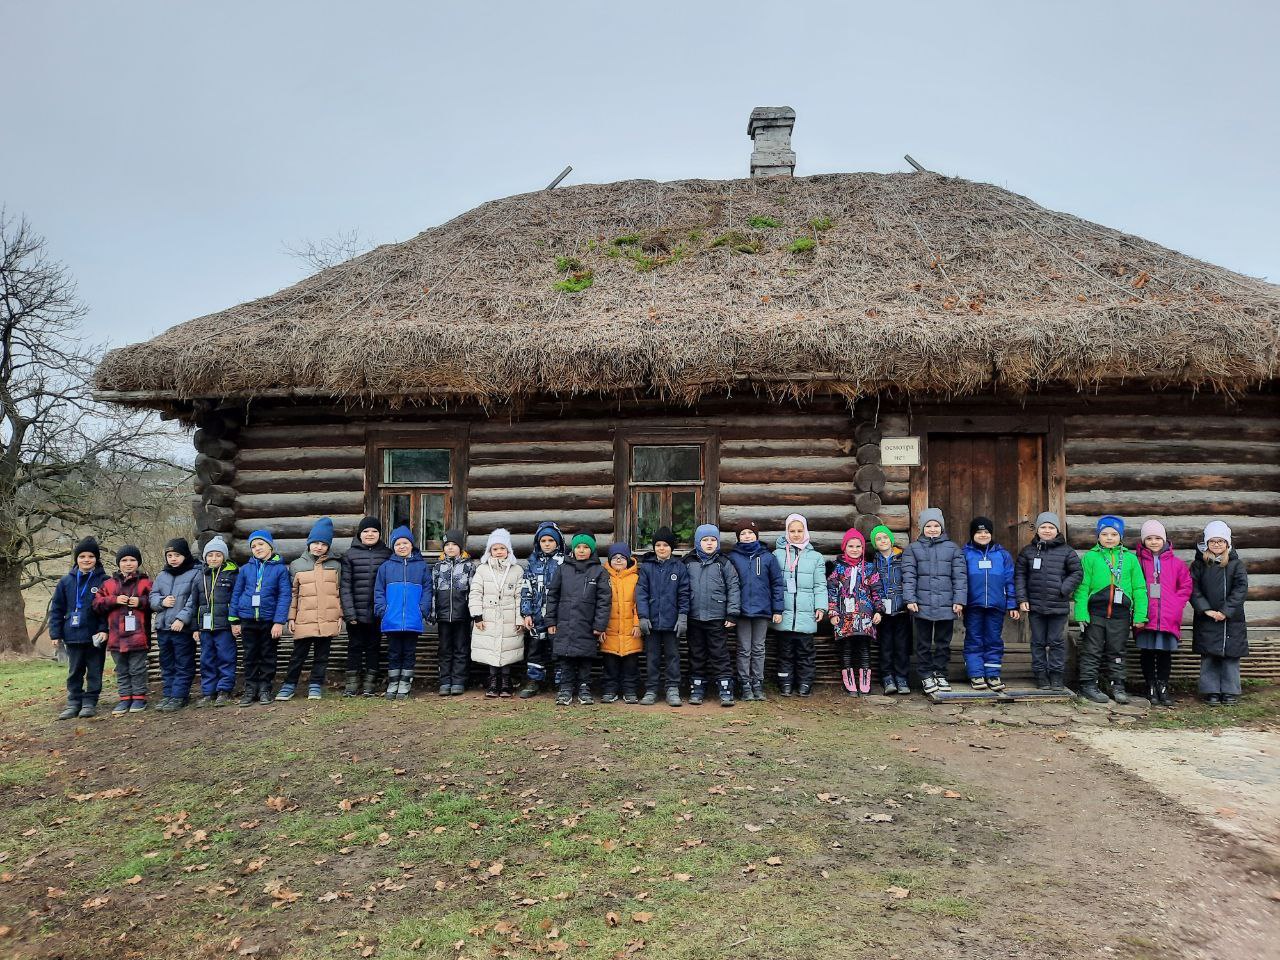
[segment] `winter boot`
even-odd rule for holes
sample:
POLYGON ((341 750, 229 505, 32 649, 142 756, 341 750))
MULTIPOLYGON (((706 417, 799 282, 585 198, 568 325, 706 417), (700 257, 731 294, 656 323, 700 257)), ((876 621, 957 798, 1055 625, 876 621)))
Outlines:
POLYGON ((1087 700, 1096 703, 1105 704, 1109 702, 1109 697, 1099 689, 1096 681, 1092 680, 1086 681, 1082 680, 1080 684, 1080 696, 1087 700))
POLYGON ((247 707, 257 703, 257 691, 256 684, 246 681, 243 688, 241 697, 237 704, 241 707, 247 707))
POLYGON ((704 689, 704 681, 701 679, 692 679, 689 699, 689 704, 696 706, 701 705, 704 701, 705 692, 704 689))
POLYGON ((724 679, 719 680, 719 699, 721 707, 734 707, 733 684, 732 680, 724 679))
POLYGON ((308 689, 308 700, 321 700, 323 694, 322 685, 318 683, 310 683, 308 689))
POLYGON ((847 665, 841 668, 841 679, 843 687, 849 695, 855 695, 858 687, 858 681, 857 676, 853 668, 847 665))
POLYGON ((871 693, 872 679, 872 671, 868 668, 860 668, 857 672, 858 686, 858 690, 861 695, 865 695, 871 693))
POLYGON ((594 700, 589 683, 583 682, 578 686, 577 696, 579 704, 584 705, 594 705, 594 700))
POLYGON ((640 705, 651 706, 656 704, 658 697, 657 691, 651 689, 646 691, 646 692, 640 701, 640 705))
POLYGON ((602 693, 601 700, 602 703, 609 704, 616 702, 619 698, 618 694, 611 689, 607 689, 602 693))
POLYGON ((1204 702, 1208 705, 1221 705, 1223 701, 1223 697, 1219 694, 1215 693, 1212 693, 1204 695, 1204 702))
POLYGON ((488 674, 488 681, 485 694, 485 698, 497 698, 500 694, 501 690, 500 683, 500 676, 497 667, 490 667, 488 674))
POLYGON ((374 697, 376 690, 376 671, 364 671, 361 675, 361 695, 364 697, 374 697))
POLYGON ((386 690, 383 698, 389 700, 396 700, 399 686, 400 670, 389 670, 386 690))
POLYGON ((1174 701, 1170 693, 1168 682, 1160 682, 1157 686, 1157 694, 1160 706, 1165 707, 1170 707, 1174 706, 1174 701))
POLYGON ((623 703, 630 705, 634 705, 639 703, 639 698, 634 690, 626 690, 623 694, 623 703))
POLYGON ((452 684, 449 689, 450 696, 458 696, 465 693, 465 684, 452 684))
POLYGON ((273 700, 270 682, 260 685, 258 692, 258 704, 270 704, 273 700))
MULTIPOLYGON (((122 697, 113 709, 112 714, 113 717, 119 717, 128 713, 130 709, 130 699, 126 697, 122 697)), ((254 702, 251 699, 249 703, 254 702)))
POLYGON ((190 705, 190 696, 185 696, 183 697, 173 698, 173 702, 171 708, 173 712, 181 711, 190 705))
POLYGON ((1036 672, 1034 676, 1036 689, 1042 690, 1051 688, 1051 685, 1049 675, 1045 673, 1040 673, 1036 672))
POLYGON ((542 689, 540 681, 529 678, 518 692, 518 697, 522 699, 528 699, 537 695, 542 689))
POLYGON ((1123 681, 1113 681, 1111 688, 1111 697, 1117 704, 1127 704, 1131 701, 1127 692, 1123 681))
POLYGON ((778 682, 780 695, 784 697, 791 697, 793 694, 793 683, 790 675, 779 675, 778 682))
POLYGON ((168 696, 164 696, 156 707, 156 712, 161 713, 165 713, 172 712, 173 708, 174 698, 168 696))
POLYGON ((292 683, 284 683, 280 689, 275 699, 278 701, 288 701, 292 699, 296 691, 296 685, 292 683))
POLYGON ((451 690, 451 685, 447 683, 441 683, 438 688, 438 696, 445 697, 450 696, 451 690))
POLYGON ((797 692, 798 697, 809 698, 812 694, 812 684, 808 683, 800 683, 797 692))
POLYGON ((66 720, 80 717, 81 711, 81 704, 77 702, 69 702, 57 716, 57 720, 66 720))
POLYGON ((1065 692, 1064 676, 1060 673, 1052 673, 1048 675, 1048 689, 1055 692, 1065 692))
POLYGON ((220 707, 225 706, 230 703, 231 699, 230 693, 227 691, 218 691, 213 700, 213 707, 220 707))
POLYGON ((682 701, 678 687, 668 687, 666 691, 666 701, 669 706, 674 707, 678 707, 682 706, 682 701))
POLYGON ((998 693, 1004 691, 1006 686, 1000 677, 996 675, 996 677, 987 678, 987 684, 988 688, 998 693))
POLYGON ((897 692, 897 687, 895 678, 887 676, 883 680, 883 695, 888 696, 894 696, 897 692))
POLYGON ((499 685, 499 696, 503 698, 511 698, 513 691, 513 682, 510 675, 510 671, 508 667, 503 667, 500 672, 499 685))
POLYGON ((745 702, 750 702, 755 700, 754 691, 752 686, 749 680, 743 680, 740 684, 740 699, 745 702))
POLYGON ((767 699, 765 692, 763 680, 753 680, 752 683, 754 698, 757 702, 765 702, 767 699))
POLYGON ((410 695, 413 677, 413 670, 401 672, 399 682, 397 686, 396 699, 401 700, 408 699, 410 695))
POLYGON ((81 705, 78 717, 81 719, 89 719, 97 716, 97 706, 96 702, 88 702, 81 705))
POLYGON ((909 678, 905 677, 898 677, 895 684, 897 694, 905 696, 910 694, 911 690, 910 685, 909 678))
POLYGON ((559 706, 567 706, 572 704, 573 700, 573 690, 571 685, 562 683, 558 688, 555 700, 555 704, 559 706))
POLYGON ((345 680, 345 685, 343 693, 344 698, 353 698, 357 696, 359 692, 359 675, 354 671, 348 671, 345 680))
POLYGON ((214 702, 214 697, 210 695, 202 695, 196 702, 194 705, 197 709, 213 706, 214 702))

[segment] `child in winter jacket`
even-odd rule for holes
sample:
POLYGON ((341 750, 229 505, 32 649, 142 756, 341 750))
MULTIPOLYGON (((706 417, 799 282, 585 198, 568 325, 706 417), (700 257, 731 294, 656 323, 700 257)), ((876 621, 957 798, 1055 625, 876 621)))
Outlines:
POLYGON ((903 598, 902 571, 902 548, 896 546, 894 536, 887 526, 877 525, 871 532, 872 545, 875 550, 872 566, 879 579, 881 619, 877 626, 880 660, 880 673, 884 695, 908 695, 910 691, 909 677, 912 640, 911 619, 903 598))
POLYGON ((380 520, 376 517, 366 516, 360 520, 356 537, 343 557, 340 590, 343 615, 347 625, 348 643, 346 659, 344 697, 354 697, 358 692, 366 697, 374 696, 381 642, 380 625, 374 611, 374 591, 378 571, 392 554, 390 548, 382 541, 380 520))
POLYGON ((871 564, 867 563, 865 537, 858 529, 849 529, 843 537, 840 557, 827 581, 828 599, 828 613, 839 648, 842 684, 849 696, 870 694, 871 689, 871 644, 882 617, 882 602, 879 575, 871 564))
POLYGON ((955 617, 962 614, 968 595, 967 569, 963 551, 947 537, 943 512, 936 508, 927 508, 920 513, 920 538, 910 544, 903 554, 903 593, 908 609, 913 615, 917 648, 917 665, 926 695, 951 690, 948 676, 950 649, 955 617))
POLYGON ((1179 644, 1183 614, 1192 594, 1192 578, 1187 565, 1174 554, 1164 527, 1158 520, 1150 519, 1142 525, 1137 555, 1147 584, 1148 616, 1144 622, 1135 622, 1135 640, 1139 650, 1148 699, 1153 705, 1173 706, 1169 688, 1172 654, 1179 644))
POLYGON ((1125 689, 1125 647, 1134 623, 1146 622, 1148 602, 1145 579, 1137 557, 1123 546, 1124 521, 1119 517, 1107 515, 1097 521, 1098 544, 1085 553, 1082 562, 1083 578, 1075 593, 1075 617, 1083 629, 1079 660, 1080 694, 1093 702, 1107 703, 1108 697, 1098 684, 1110 680, 1109 695, 1118 703, 1127 703, 1129 698, 1125 689))
POLYGON ((595 560, 596 540, 588 533, 579 533, 571 539, 571 557, 565 560, 547 587, 546 624, 554 644, 554 652, 561 671, 556 703, 563 706, 571 703, 576 689, 579 703, 586 705, 594 702, 590 688, 591 663, 597 653, 609 621, 612 604, 610 579, 603 566, 595 560))
POLYGON ((661 527, 654 533, 653 554, 641 563, 636 589, 636 605, 644 641, 647 677, 646 692, 640 704, 653 705, 664 688, 667 704, 677 708, 683 704, 680 696, 681 668, 678 637, 686 634, 689 608, 689 573, 683 561, 673 555, 676 539, 671 527, 661 527))
POLYGON ((735 565, 720 550, 720 530, 712 524, 702 524, 695 531, 695 549, 683 559, 689 571, 690 589, 690 609, 688 625, 688 640, 691 680, 689 703, 699 705, 704 701, 706 680, 713 679, 718 683, 720 706, 730 707, 734 704, 732 671, 730 665, 725 631, 734 627, 741 610, 741 588, 735 565))
POLYGON ((440 559, 433 566, 433 601, 438 634, 439 696, 464 694, 471 656, 472 636, 472 621, 469 605, 470 589, 477 564, 464 553, 465 536, 461 530, 446 530, 440 559))
POLYGON ((95 538, 89 537, 74 545, 72 569, 57 582, 51 601, 48 620, 51 639, 66 650, 68 661, 67 702, 57 719, 88 718, 96 716, 106 655, 107 625, 105 617, 92 606, 107 578, 100 561, 100 548, 95 538))
POLYGON ((769 623, 781 623, 785 600, 782 572, 777 559, 759 539, 759 527, 754 521, 746 520, 737 525, 737 543, 733 551, 728 554, 738 574, 741 592, 741 612, 737 622, 737 670, 742 700, 766 700, 763 687, 766 637, 769 623))
POLYGON ((190 701, 190 690, 195 674, 195 642, 191 631, 195 620, 194 588, 197 577, 196 565, 186 538, 175 538, 165 545, 165 568, 156 577, 149 595, 149 605, 154 617, 162 683, 162 699, 157 708, 157 712, 171 712, 186 707, 190 701))
POLYGON ((1193 627, 1193 651, 1201 655, 1199 691, 1208 704, 1235 704, 1241 695, 1240 659, 1249 653, 1247 629, 1244 607, 1248 591, 1248 578, 1245 566, 1232 545, 1232 532, 1226 523, 1216 520, 1207 525, 1190 569, 1193 585, 1191 601, 1194 612, 1193 627))
POLYGON ((374 590, 374 610, 382 631, 388 637, 388 680, 385 696, 386 700, 405 700, 410 694, 416 661, 417 641, 431 615, 433 603, 431 568, 418 549, 413 534, 406 525, 394 529, 391 536, 392 556, 379 567, 374 590))
POLYGON ((643 645, 639 619, 636 610, 636 588, 638 577, 638 564, 633 558, 628 544, 620 542, 610 546, 607 554, 608 560, 605 568, 610 580, 611 602, 611 613, 602 644, 604 683, 602 702, 613 703, 621 696, 626 704, 639 703, 637 694, 639 653, 643 645))
POLYGON ((528 561, 521 587, 520 610, 526 634, 526 682, 519 692, 520 698, 525 699, 535 696, 553 675, 553 644, 547 629, 546 608, 547 589, 565 560, 563 535, 555 523, 548 520, 540 523, 535 531, 533 551, 528 561))
POLYGON ((268 704, 273 701, 272 688, 277 668, 278 643, 287 621, 292 598, 292 592, 288 568, 274 549, 274 541, 269 531, 260 528, 250 534, 249 545, 251 557, 239 570, 232 596, 231 611, 234 618, 231 627, 234 636, 243 641, 243 665, 245 684, 239 705, 246 708, 254 703, 268 704))
POLYGON ((152 580, 140 569, 142 556, 140 551, 135 545, 124 545, 116 554, 117 571, 104 582, 93 602, 94 611, 106 616, 108 627, 107 645, 115 663, 119 700, 112 712, 114 716, 144 711, 147 705, 147 652, 149 644, 149 596, 152 580))
POLYGON ((228 559, 228 547, 223 537, 215 536, 203 547, 203 565, 197 568, 197 576, 193 593, 196 613, 194 638, 200 643, 201 698, 195 703, 197 707, 226 706, 235 687, 237 645, 231 626, 237 621, 231 612, 231 603, 239 567, 228 559))
POLYGON ((342 625, 341 582, 342 564, 329 554, 334 532, 332 521, 328 516, 317 519, 308 535, 308 551, 290 564, 292 598, 289 613, 289 630, 293 638, 293 648, 285 678, 276 699, 285 702, 293 697, 309 652, 314 654, 307 699, 319 700, 322 696, 331 646, 342 625))
POLYGON ((786 518, 783 535, 777 538, 774 556, 778 561, 783 575, 784 603, 778 634, 778 680, 780 692, 784 697, 790 697, 794 690, 801 697, 810 697, 815 677, 815 650, 814 643, 817 627, 825 615, 827 606, 826 565, 824 558, 812 545, 806 517, 794 512, 786 518))
POLYGON ((1004 650, 1003 628, 1006 615, 1015 621, 1021 617, 1016 602, 1014 559, 1005 548, 994 542, 994 524, 988 517, 976 517, 970 524, 970 541, 963 547, 968 585, 968 595, 964 613, 965 636, 964 653, 967 674, 973 689, 999 691, 1006 689, 1001 677, 1004 650))
POLYGON ((474 627, 471 640, 471 659, 487 665, 489 673, 486 697, 509 697, 514 689, 510 666, 519 662, 524 652, 523 625, 519 610, 522 576, 521 568, 515 558, 509 531, 499 528, 491 532, 487 540, 485 554, 472 577, 469 594, 469 609, 474 627))
POLYGON ((1020 551, 1016 564, 1015 589, 1020 611, 1028 614, 1031 636, 1031 655, 1033 672, 1038 689, 1063 690, 1066 659, 1065 630, 1074 593, 1082 578, 1082 566, 1074 550, 1066 543, 1058 516, 1051 512, 1041 512, 1036 519, 1036 531, 1030 543, 1020 551))

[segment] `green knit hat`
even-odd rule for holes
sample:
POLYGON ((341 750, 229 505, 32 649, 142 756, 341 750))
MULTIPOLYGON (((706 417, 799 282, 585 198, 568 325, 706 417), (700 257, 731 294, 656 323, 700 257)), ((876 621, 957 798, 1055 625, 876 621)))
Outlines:
POLYGON ((896 546, 896 542, 893 534, 886 525, 881 524, 874 527, 871 531, 869 539, 874 549, 875 539, 878 534, 882 532, 886 534, 890 540, 891 546, 896 546))
POLYGON ((597 550, 597 544, 595 538, 589 533, 578 533, 571 539, 570 546, 571 551, 576 548, 579 544, 586 544, 594 555, 597 550))

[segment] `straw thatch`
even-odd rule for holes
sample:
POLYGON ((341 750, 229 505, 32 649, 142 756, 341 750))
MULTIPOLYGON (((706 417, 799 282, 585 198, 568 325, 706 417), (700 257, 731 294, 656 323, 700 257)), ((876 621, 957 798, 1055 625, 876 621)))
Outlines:
POLYGON ((1018 391, 1055 383, 1084 387, 1125 380, 1236 390, 1275 378, 1280 344, 1280 289, 1068 215, 1053 212, 1000 188, 931 174, 859 174, 735 181, 629 182, 569 187, 493 201, 403 243, 384 246, 272 295, 176 327, 144 344, 111 351, 97 371, 101 391, 166 393, 177 399, 288 394, 415 398, 464 397, 489 402, 536 394, 653 392, 679 401, 746 385, 774 392, 806 393, 819 384, 851 396, 889 388, 956 394, 991 388, 1018 391))

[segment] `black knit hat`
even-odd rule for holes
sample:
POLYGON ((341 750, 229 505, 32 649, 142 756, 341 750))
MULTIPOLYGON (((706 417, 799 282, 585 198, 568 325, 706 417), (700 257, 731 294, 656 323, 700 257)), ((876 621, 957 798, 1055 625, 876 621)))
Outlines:
POLYGON ((655 546, 660 542, 664 542, 673 548, 676 546, 677 542, 675 535, 672 529, 667 526, 663 526, 656 531, 653 537, 653 542, 655 546))
POLYGON ((969 531, 971 539, 979 530, 985 530, 994 536, 994 522, 989 518, 980 516, 974 518, 970 524, 969 531))
POLYGON ((92 553, 96 559, 100 559, 101 552, 99 544, 95 537, 89 536, 77 543, 73 549, 72 556, 73 560, 77 559, 80 554, 85 552, 92 553))
POLYGON ((360 521, 357 528, 357 536, 366 529, 372 528, 381 533, 382 529, 381 523, 378 517, 372 516, 365 516, 360 521))
POLYGON ((443 540, 443 546, 452 543, 458 545, 461 549, 465 544, 465 536, 462 530, 455 529, 450 529, 445 532, 443 540))
POLYGON ((749 530, 756 534, 759 538, 760 528, 755 520, 745 519, 738 522, 734 527, 735 533, 739 534, 744 531, 749 530))
POLYGON ((118 549, 116 556, 117 565, 123 558, 132 557, 141 563, 142 559, 142 555, 140 549, 135 545, 127 544, 118 549))

